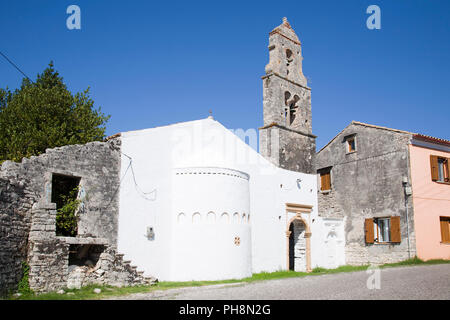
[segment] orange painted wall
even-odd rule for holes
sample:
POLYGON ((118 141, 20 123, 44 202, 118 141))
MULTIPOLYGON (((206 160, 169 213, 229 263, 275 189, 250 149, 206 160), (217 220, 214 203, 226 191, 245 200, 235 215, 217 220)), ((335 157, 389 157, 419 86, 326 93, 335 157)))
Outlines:
POLYGON ((424 260, 435 259, 450 259, 450 243, 445 244, 441 242, 440 222, 439 217, 444 216, 450 217, 450 184, 437 183, 431 180, 430 155, 435 155, 450 158, 450 153, 412 145, 409 146, 410 153, 411 179, 413 193, 414 221, 415 229, 417 254, 419 258, 424 260))

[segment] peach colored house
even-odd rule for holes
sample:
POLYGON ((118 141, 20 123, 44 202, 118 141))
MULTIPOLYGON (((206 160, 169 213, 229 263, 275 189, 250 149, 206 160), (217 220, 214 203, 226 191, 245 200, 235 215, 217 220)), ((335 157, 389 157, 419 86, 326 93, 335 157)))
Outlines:
POLYGON ((449 173, 450 151, 450 141, 430 137, 414 133, 409 146, 412 194, 414 211, 414 227, 415 231, 417 256, 421 259, 425 260, 434 259, 450 259, 450 177, 449 173))

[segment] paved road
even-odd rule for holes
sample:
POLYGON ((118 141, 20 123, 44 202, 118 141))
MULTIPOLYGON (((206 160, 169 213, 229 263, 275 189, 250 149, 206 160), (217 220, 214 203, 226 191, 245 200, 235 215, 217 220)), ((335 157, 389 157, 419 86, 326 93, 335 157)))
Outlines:
MULTIPOLYGON (((120 299, 169 299, 208 300, 212 299, 227 300, 251 299, 260 300, 271 299, 280 300, 284 299, 295 300, 322 299, 368 299, 372 300, 383 299, 439 299, 450 300, 450 264, 437 265, 388 268, 380 270, 379 289, 368 289, 367 284, 369 277, 376 275, 365 271, 357 272, 333 274, 276 280, 270 280, 258 282, 222 285, 165 290, 135 294, 117 298, 120 299)), ((371 278, 370 284, 377 286, 377 281, 371 278)))

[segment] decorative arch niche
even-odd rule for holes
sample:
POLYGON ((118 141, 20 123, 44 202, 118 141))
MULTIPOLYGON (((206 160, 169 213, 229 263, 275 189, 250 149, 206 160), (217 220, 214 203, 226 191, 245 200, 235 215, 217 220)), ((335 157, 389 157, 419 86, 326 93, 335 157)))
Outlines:
POLYGON ((207 222, 211 224, 215 223, 216 219, 216 217, 215 213, 211 211, 211 213, 210 211, 207 215, 207 222))
POLYGON ((202 218, 200 213, 198 212, 197 212, 193 214, 192 217, 192 223, 194 224, 198 224, 200 223, 202 218))
POLYGON ((180 224, 184 224, 186 221, 186 215, 183 213, 179 213, 177 218, 177 222, 180 224))
POLYGON ((220 218, 220 222, 223 224, 228 224, 229 222, 229 218, 230 220, 228 213, 224 212, 224 214, 223 212, 220 218))

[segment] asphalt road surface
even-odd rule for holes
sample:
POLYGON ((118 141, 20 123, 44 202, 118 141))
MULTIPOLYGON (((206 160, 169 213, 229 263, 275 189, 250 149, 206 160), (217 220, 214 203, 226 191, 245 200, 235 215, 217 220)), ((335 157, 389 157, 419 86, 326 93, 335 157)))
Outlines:
POLYGON ((391 300, 400 299, 429 299, 450 300, 450 264, 443 264, 439 265, 419 266, 387 268, 376 271, 366 271, 312 276, 275 280, 268 280, 259 282, 195 287, 166 290, 160 290, 149 293, 141 293, 118 297, 114 299, 132 299, 136 300, 163 299, 204 300, 216 299, 221 300, 237 300, 241 299, 256 300, 263 300, 268 299, 281 300, 286 299, 291 300, 340 299, 372 300, 385 299, 391 300))

